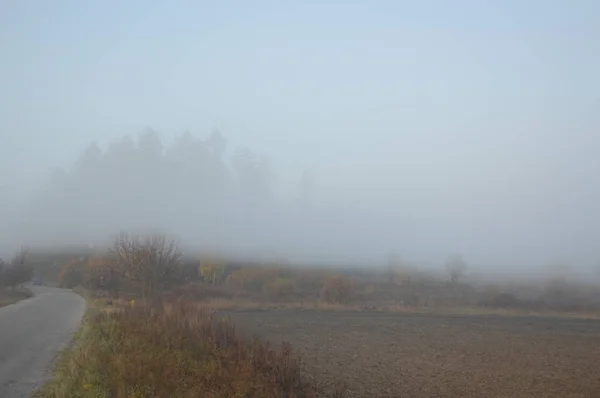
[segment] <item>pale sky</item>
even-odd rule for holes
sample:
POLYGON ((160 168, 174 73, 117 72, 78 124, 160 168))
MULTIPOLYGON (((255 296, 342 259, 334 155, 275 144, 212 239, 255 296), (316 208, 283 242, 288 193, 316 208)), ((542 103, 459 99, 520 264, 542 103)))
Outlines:
POLYGON ((0 3, 0 179, 7 184, 41 178, 56 166, 68 166, 92 139, 105 143, 124 134, 136 134, 148 125, 168 137, 186 130, 203 135, 217 127, 233 145, 245 145, 271 155, 283 186, 294 187, 303 169, 314 170, 321 199, 429 222, 437 220, 460 230, 463 251, 482 243, 480 259, 495 251, 493 241, 502 242, 502 251, 549 251, 543 255, 600 258, 596 245, 600 237, 600 188, 598 184, 600 137, 600 3, 596 1, 332 1, 63 1, 5 0, 0 3))

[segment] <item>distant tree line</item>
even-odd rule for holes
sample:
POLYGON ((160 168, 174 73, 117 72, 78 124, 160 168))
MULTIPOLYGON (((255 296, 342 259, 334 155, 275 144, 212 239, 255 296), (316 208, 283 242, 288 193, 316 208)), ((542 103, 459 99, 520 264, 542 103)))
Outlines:
MULTIPOLYGON (((190 231, 197 235, 198 240, 210 238, 243 241, 251 237, 253 241, 269 241, 280 223, 283 204, 276 200, 273 190, 274 174, 268 157, 246 148, 228 149, 228 142, 218 130, 201 139, 188 132, 178 137, 167 147, 155 130, 146 130, 135 139, 126 136, 111 143, 103 150, 96 142, 89 145, 70 168, 55 171, 47 187, 37 196, 33 211, 28 213, 24 238, 36 233, 41 236, 50 236, 95 241, 113 234, 118 230, 169 228, 190 237, 190 231)), ((311 188, 307 176, 298 182, 299 197, 305 202, 311 188)))
POLYGON ((28 256, 28 252, 26 248, 22 248, 7 265, 1 258, 0 261, 0 287, 9 287, 14 289, 18 286, 30 281, 33 277, 34 271, 32 267, 27 264, 28 256))

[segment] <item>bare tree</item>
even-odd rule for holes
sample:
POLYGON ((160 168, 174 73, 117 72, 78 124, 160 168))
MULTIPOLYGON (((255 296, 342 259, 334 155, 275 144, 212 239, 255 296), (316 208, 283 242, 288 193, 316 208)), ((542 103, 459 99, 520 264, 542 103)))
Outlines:
POLYGON ((138 289, 138 293, 141 297, 154 300, 159 299, 167 283, 178 273, 180 263, 181 253, 176 242, 172 240, 168 240, 163 236, 154 235, 145 237, 135 236, 128 234, 121 234, 115 241, 111 253, 111 258, 124 280, 138 289))
POLYGON ((29 250, 27 246, 22 246, 15 256, 13 258, 11 261, 11 265, 14 266, 25 266, 29 258, 29 250))
POLYGON ((401 258, 397 253, 393 252, 388 254, 387 265, 387 278, 389 283, 393 283, 394 281, 395 276, 401 263, 401 258))
POLYGON ((449 274, 450 280, 452 283, 456 283, 463 277, 466 272, 467 268, 467 264, 462 255, 458 254, 453 254, 448 257, 446 261, 446 269, 449 274))

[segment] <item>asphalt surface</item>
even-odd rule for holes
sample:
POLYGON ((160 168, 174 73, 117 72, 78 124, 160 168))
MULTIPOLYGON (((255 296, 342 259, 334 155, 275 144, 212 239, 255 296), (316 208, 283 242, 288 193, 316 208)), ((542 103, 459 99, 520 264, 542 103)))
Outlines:
POLYGON ((69 343, 73 334, 78 328, 85 309, 85 302, 83 298, 68 290, 42 286, 29 286, 35 296, 12 305, 0 308, 0 398, 12 398, 29 397, 49 377, 51 364, 57 353, 69 343))

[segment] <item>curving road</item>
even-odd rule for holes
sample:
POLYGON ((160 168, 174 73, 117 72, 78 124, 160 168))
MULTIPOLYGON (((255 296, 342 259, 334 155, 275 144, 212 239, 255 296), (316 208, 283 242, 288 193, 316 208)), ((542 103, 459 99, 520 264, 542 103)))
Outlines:
POLYGON ((57 353, 69 343, 73 333, 77 330, 85 309, 85 300, 71 291, 43 286, 30 286, 35 296, 12 305, 0 308, 0 398, 11 398, 30 397, 34 390, 38 388, 49 375, 49 368, 57 353))

